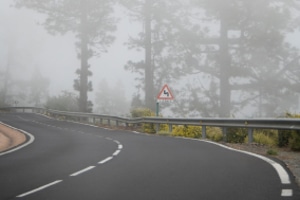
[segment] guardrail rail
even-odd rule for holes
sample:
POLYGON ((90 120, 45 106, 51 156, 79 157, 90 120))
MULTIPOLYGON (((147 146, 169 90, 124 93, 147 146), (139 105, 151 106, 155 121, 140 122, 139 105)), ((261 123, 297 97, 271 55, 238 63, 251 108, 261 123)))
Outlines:
POLYGON ((7 112, 27 112, 38 113, 48 115, 54 117, 60 117, 66 119, 78 121, 83 122, 87 122, 95 124, 98 123, 103 124, 105 120, 108 126, 112 126, 112 122, 115 122, 115 126, 124 126, 129 127, 130 125, 135 126, 139 124, 156 124, 156 132, 159 132, 159 124, 167 124, 169 128, 169 132, 172 132, 172 125, 185 125, 202 126, 202 138, 206 139, 206 126, 218 127, 222 128, 224 138, 226 139, 227 132, 227 128, 233 127, 240 128, 246 128, 248 131, 248 142, 251 143, 253 142, 253 129, 266 129, 289 130, 300 130, 300 119, 290 118, 251 118, 247 119, 219 118, 176 118, 154 117, 128 118, 108 115, 104 115, 91 113, 71 112, 61 111, 43 108, 31 107, 5 107, 0 109, 0 111, 7 112))

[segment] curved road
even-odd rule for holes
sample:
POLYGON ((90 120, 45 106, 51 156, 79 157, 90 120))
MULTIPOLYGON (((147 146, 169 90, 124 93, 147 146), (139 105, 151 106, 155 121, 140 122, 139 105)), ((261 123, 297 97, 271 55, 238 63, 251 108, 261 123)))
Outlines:
POLYGON ((215 199, 246 200, 254 199, 259 200, 300 199, 300 192, 290 175, 282 178, 280 174, 286 174, 284 169, 276 163, 272 165, 265 161, 256 157, 227 149, 211 143, 201 141, 142 134, 124 131, 110 130, 68 122, 58 121, 34 114, 26 113, 0 113, 0 121, 25 131, 34 135, 35 139, 33 143, 15 152, 0 156, 0 199, 61 200, 70 199, 74 200, 91 199, 144 199, 163 199, 200 199, 211 200, 215 199), (289 179, 290 183, 285 183, 284 178, 289 179), (277 164, 280 168, 274 169, 277 164))

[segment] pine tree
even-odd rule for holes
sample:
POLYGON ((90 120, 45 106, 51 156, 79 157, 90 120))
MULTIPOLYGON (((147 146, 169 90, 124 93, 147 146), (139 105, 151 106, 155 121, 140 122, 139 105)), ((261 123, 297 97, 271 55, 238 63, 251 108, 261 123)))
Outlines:
POLYGON ((46 19, 43 25, 52 35, 58 33, 63 34, 70 32, 74 33, 77 38, 76 48, 78 52, 78 57, 81 62, 81 68, 76 71, 79 77, 74 82, 74 89, 79 91, 79 107, 81 112, 85 112, 90 111, 91 102, 88 101, 88 91, 92 91, 92 85, 87 78, 92 74, 89 70, 90 66, 88 62, 91 57, 101 53, 105 52, 107 47, 112 43, 114 38, 111 33, 115 30, 115 19, 112 17, 114 1, 98 0, 28 0, 15 0, 17 7, 24 7, 35 10, 46 15, 46 19))

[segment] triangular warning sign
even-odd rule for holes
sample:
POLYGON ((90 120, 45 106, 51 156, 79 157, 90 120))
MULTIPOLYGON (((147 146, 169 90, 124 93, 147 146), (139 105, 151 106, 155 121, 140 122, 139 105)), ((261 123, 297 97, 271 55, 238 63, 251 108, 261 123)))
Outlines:
POLYGON ((173 94, 172 93, 167 84, 165 84, 159 93, 157 97, 158 100, 173 100, 174 98, 173 94))

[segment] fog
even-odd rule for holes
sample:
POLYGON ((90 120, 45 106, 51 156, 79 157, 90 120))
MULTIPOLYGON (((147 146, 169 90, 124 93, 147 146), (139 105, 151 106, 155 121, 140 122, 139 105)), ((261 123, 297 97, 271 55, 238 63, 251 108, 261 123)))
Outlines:
MULTIPOLYGON (((88 92, 88 100, 94 103, 92 110, 97 113, 122 115, 128 114, 134 97, 138 96, 142 103, 135 105, 137 106, 153 108, 156 96, 163 85, 167 83, 173 91, 175 98, 174 102, 161 102, 161 112, 163 116, 198 117, 204 116, 249 117, 274 117, 282 115, 286 112, 300 112, 299 91, 299 80, 295 78, 290 70, 285 77, 289 80, 278 80, 279 86, 289 82, 293 88, 288 93, 286 88, 282 88, 282 93, 272 97, 261 94, 265 87, 265 83, 258 92, 244 89, 235 90, 234 85, 252 84, 254 75, 248 79, 245 75, 228 77, 231 88, 230 96, 231 106, 226 105, 230 111, 223 111, 232 113, 228 116, 220 111, 212 111, 214 105, 222 107, 222 101, 214 102, 219 94, 222 100, 222 93, 226 88, 218 79, 219 74, 214 77, 212 68, 208 70, 201 67, 205 62, 205 66, 219 66, 208 56, 202 56, 191 55, 191 60, 181 59, 187 63, 181 65, 180 56, 186 55, 186 49, 180 50, 172 63, 163 68, 163 62, 156 61, 153 57, 153 62, 156 67, 153 80, 153 89, 147 89, 147 82, 140 80, 144 75, 135 65, 129 66, 130 70, 124 70, 128 61, 135 62, 143 61, 145 56, 144 49, 130 48, 126 45, 131 37, 137 37, 145 27, 139 20, 135 20, 123 6, 119 5, 114 8, 114 16, 117 20, 117 30, 111 34, 116 38, 107 48, 105 53, 100 51, 100 55, 91 57, 88 62, 93 75, 88 78, 93 83, 93 91, 88 92), (117 101, 110 105, 98 105, 104 95, 111 95, 113 99, 121 100, 126 103, 119 102, 120 106, 127 109, 116 108, 117 101), (271 100, 276 98, 276 103, 267 109, 281 108, 273 113, 264 113, 263 108, 267 108, 271 100), (150 100, 151 106, 147 106, 147 94, 145 98, 144 86, 153 100, 150 100), (195 59, 200 67, 194 67, 191 62, 195 59), (109 94, 104 92, 106 86, 112 92, 109 94), (294 96, 285 96, 292 92, 294 96), (111 93, 119 93, 114 97, 111 93), (109 110, 116 110, 110 114, 109 110), (106 106, 111 109, 102 109, 106 106), (179 71, 182 75, 175 74, 179 71), (202 108, 206 105, 207 109, 202 108)), ((2 94, 6 97, 2 105, 33 106, 44 106, 47 100, 52 97, 61 95, 63 91, 79 95, 78 91, 73 90, 74 80, 79 76, 74 72, 82 67, 78 55, 78 50, 75 45, 78 40, 73 32, 51 35, 42 24, 46 21, 47 16, 39 13, 33 9, 23 8, 19 9, 12 6, 12 0, 0 0, 0 7, 0 75, 2 94), (45 95, 37 102, 30 101, 26 95, 32 95, 30 89, 25 88, 26 81, 33 80, 35 76, 40 76, 43 81, 34 84, 44 85, 45 95)), ((294 23, 294 27, 291 25, 293 31, 286 31, 284 41, 296 48, 291 51, 291 56, 282 62, 296 61, 298 69, 293 71, 299 72, 299 54, 300 44, 299 23, 294 23)), ((206 34, 221 37, 219 23, 215 21, 210 24, 206 22, 199 24, 207 29, 206 34)), ((253 69, 254 72, 259 74, 256 81, 264 81, 269 69, 253 69)), ((165 54, 176 50, 171 44, 166 50, 151 50, 153 54, 160 52, 163 60, 167 60, 165 54)), ((228 37, 235 38, 242 37, 239 31, 228 31, 228 37)), ((221 49, 221 47, 207 46, 199 48, 204 51, 221 49)), ((238 56, 231 58, 231 62, 238 62, 238 56)), ((294 19, 299 17, 297 12, 293 10, 294 19)), ((272 79, 272 89, 276 89, 274 83, 272 79)), ((172 43, 180 43, 175 38, 172 43)), ((191 34, 184 37, 188 39, 192 34, 191 34)), ((155 33, 151 39, 155 40, 155 33)), ((202 31, 195 29, 197 33, 202 31)), ((235 54, 234 50, 229 53, 235 54)), ((278 70, 282 69, 281 65, 278 70)))
MULTIPOLYGON (((50 95, 54 95, 62 90, 73 90, 73 81, 75 78, 75 70, 80 67, 80 62, 77 58, 75 50, 75 43, 76 39, 72 33, 57 36, 49 35, 45 29, 41 24, 45 18, 43 15, 28 9, 18 9, 11 6, 11 1, 0 1, 1 43, 3 44, 1 50, 1 67, 5 66, 9 58, 8 54, 16 54, 11 55, 14 63, 13 69, 23 73, 18 73, 15 75, 27 76, 23 78, 25 79, 32 73, 33 68, 37 67, 43 75, 49 78, 51 82, 49 89, 50 95)), ((92 79, 95 84, 99 83, 101 79, 105 79, 112 84, 120 79, 127 89, 127 97, 129 98, 134 90, 134 81, 130 72, 124 71, 124 66, 130 57, 141 56, 137 53, 128 51, 127 47, 122 44, 127 41, 130 34, 134 34, 134 29, 139 29, 127 19, 120 20, 119 30, 116 34, 116 39, 113 45, 109 48, 108 53, 104 53, 99 57, 93 58, 91 63, 93 74, 92 79), (131 28, 127 29, 130 24, 131 28)))

